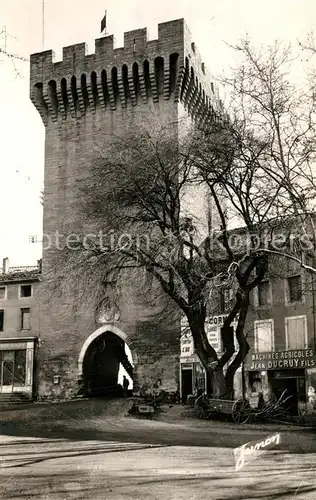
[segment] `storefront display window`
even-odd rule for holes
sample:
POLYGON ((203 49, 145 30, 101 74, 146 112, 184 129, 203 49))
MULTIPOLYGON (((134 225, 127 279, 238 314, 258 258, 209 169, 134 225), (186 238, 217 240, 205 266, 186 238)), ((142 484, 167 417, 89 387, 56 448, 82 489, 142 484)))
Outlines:
POLYGON ((19 386, 25 385, 26 371, 26 350, 18 350, 20 351, 15 351, 15 356, 14 377, 14 385, 19 386))
POLYGON ((13 351, 6 350, 4 351, 0 351, 0 384, 2 389, 11 387, 16 386, 25 386, 26 370, 26 350, 19 350, 13 351))

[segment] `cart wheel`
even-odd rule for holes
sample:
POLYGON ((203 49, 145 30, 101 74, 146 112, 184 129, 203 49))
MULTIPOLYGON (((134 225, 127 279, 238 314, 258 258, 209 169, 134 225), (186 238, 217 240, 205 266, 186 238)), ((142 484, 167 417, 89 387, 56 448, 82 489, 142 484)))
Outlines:
POLYGON ((308 414, 308 412, 307 405, 305 408, 299 407, 298 408, 298 421, 299 425, 304 425, 306 422, 306 418, 308 414))
POLYGON ((242 399, 238 399, 234 404, 232 408, 232 415, 233 421, 237 424, 241 424, 245 423, 249 420, 250 416, 251 409, 248 401, 242 399))
POLYGON ((198 405, 195 408, 195 414, 197 417, 197 418, 201 419, 205 419, 206 417, 206 413, 203 407, 202 407, 198 405))

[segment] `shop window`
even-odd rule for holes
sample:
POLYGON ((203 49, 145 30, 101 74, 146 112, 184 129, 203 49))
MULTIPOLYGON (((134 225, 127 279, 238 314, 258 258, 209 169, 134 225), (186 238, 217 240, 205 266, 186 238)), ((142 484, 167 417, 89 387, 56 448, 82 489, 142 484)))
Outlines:
POLYGON ((21 285, 20 288, 20 296, 21 298, 30 297, 32 296, 32 285, 28 284, 30 285, 21 285))
POLYGON ((307 346, 307 335, 306 316, 299 316, 295 317, 289 317, 285 318, 285 323, 286 345, 286 349, 292 350, 299 349, 305 349, 307 346))
POLYGON ((0 300, 5 300, 6 298, 6 287, 4 286, 2 287, 0 287, 0 300))
POLYGON ((266 306, 270 304, 270 285, 268 281, 262 281, 258 286, 258 305, 261 306, 266 306))
POLYGON ((4 325, 4 310, 0 310, 0 331, 3 331, 4 325))
POLYGON ((21 329, 24 330, 29 330, 30 328, 30 308, 22 308, 21 311, 21 329))
POLYGON ((12 386, 13 382, 14 364, 14 351, 3 351, 2 354, 1 358, 2 372, 2 377, 1 384, 4 386, 12 386))
POLYGON ((274 323, 272 319, 267 320, 254 321, 254 338, 255 350, 258 352, 271 352, 274 348, 274 323))
POLYGON ((288 296, 288 302, 301 302, 302 300, 302 282, 301 277, 302 276, 298 275, 297 276, 293 276, 288 278, 287 280, 288 296))
POLYGON ((17 386, 21 386, 25 385, 26 369, 26 350, 16 350, 15 353, 14 374, 14 385, 17 386))

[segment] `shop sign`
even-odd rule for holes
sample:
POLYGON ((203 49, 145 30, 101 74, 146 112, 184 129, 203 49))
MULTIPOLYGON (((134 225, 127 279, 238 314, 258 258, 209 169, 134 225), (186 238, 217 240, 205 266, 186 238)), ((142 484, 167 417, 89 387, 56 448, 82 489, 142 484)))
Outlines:
POLYGON ((0 344, 0 351, 5 350, 24 350, 28 347, 27 346, 26 342, 20 343, 6 343, 0 344))
MULTIPOLYGON (((220 329, 223 325, 225 320, 228 316, 227 314, 223 315, 213 316, 206 319, 205 326, 206 332, 208 340, 210 344, 218 354, 222 352, 222 344, 221 333, 220 329)), ((180 358, 192 356, 195 352, 193 340, 192 335, 190 329, 187 324, 187 322, 184 317, 181 323, 181 336, 180 340, 181 350, 180 358)), ((238 316, 232 324, 234 326, 236 326, 236 321, 238 321, 238 316)), ((236 340, 234 335, 234 337, 234 343, 236 340)))
MULTIPOLYGON (((223 314, 225 315, 221 315, 213 316, 208 318, 208 321, 211 326, 223 326, 225 320, 228 316, 228 314, 223 314)), ((238 322, 238 315, 234 318, 233 324, 238 322)))
POLYGON ((297 350, 287 350, 272 352, 254 353, 245 360, 245 369, 249 371, 259 371, 287 369, 291 368, 296 369, 302 369, 311 368, 316 366, 316 352, 312 349, 301 349, 297 350))
POLYGON ((193 364, 188 361, 190 360, 185 360, 187 361, 186 363, 182 363, 181 366, 182 370, 186 370, 193 369, 193 364))
POLYGON ((213 347, 217 353, 220 352, 221 348, 221 335, 220 330, 217 326, 213 326, 207 325, 207 337, 210 344, 213 347))
POLYGON ((187 363, 198 363, 200 362, 198 356, 194 354, 190 356, 184 356, 184 355, 180 357, 180 362, 182 366, 186 364, 187 363))

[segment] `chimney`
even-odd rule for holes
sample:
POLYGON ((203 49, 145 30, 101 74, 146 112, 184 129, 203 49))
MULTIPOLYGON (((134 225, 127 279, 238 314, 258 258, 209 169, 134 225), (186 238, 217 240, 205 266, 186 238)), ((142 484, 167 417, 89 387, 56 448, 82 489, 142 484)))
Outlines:
POLYGON ((9 258, 7 257, 3 259, 2 270, 3 274, 7 274, 9 271, 9 258))

